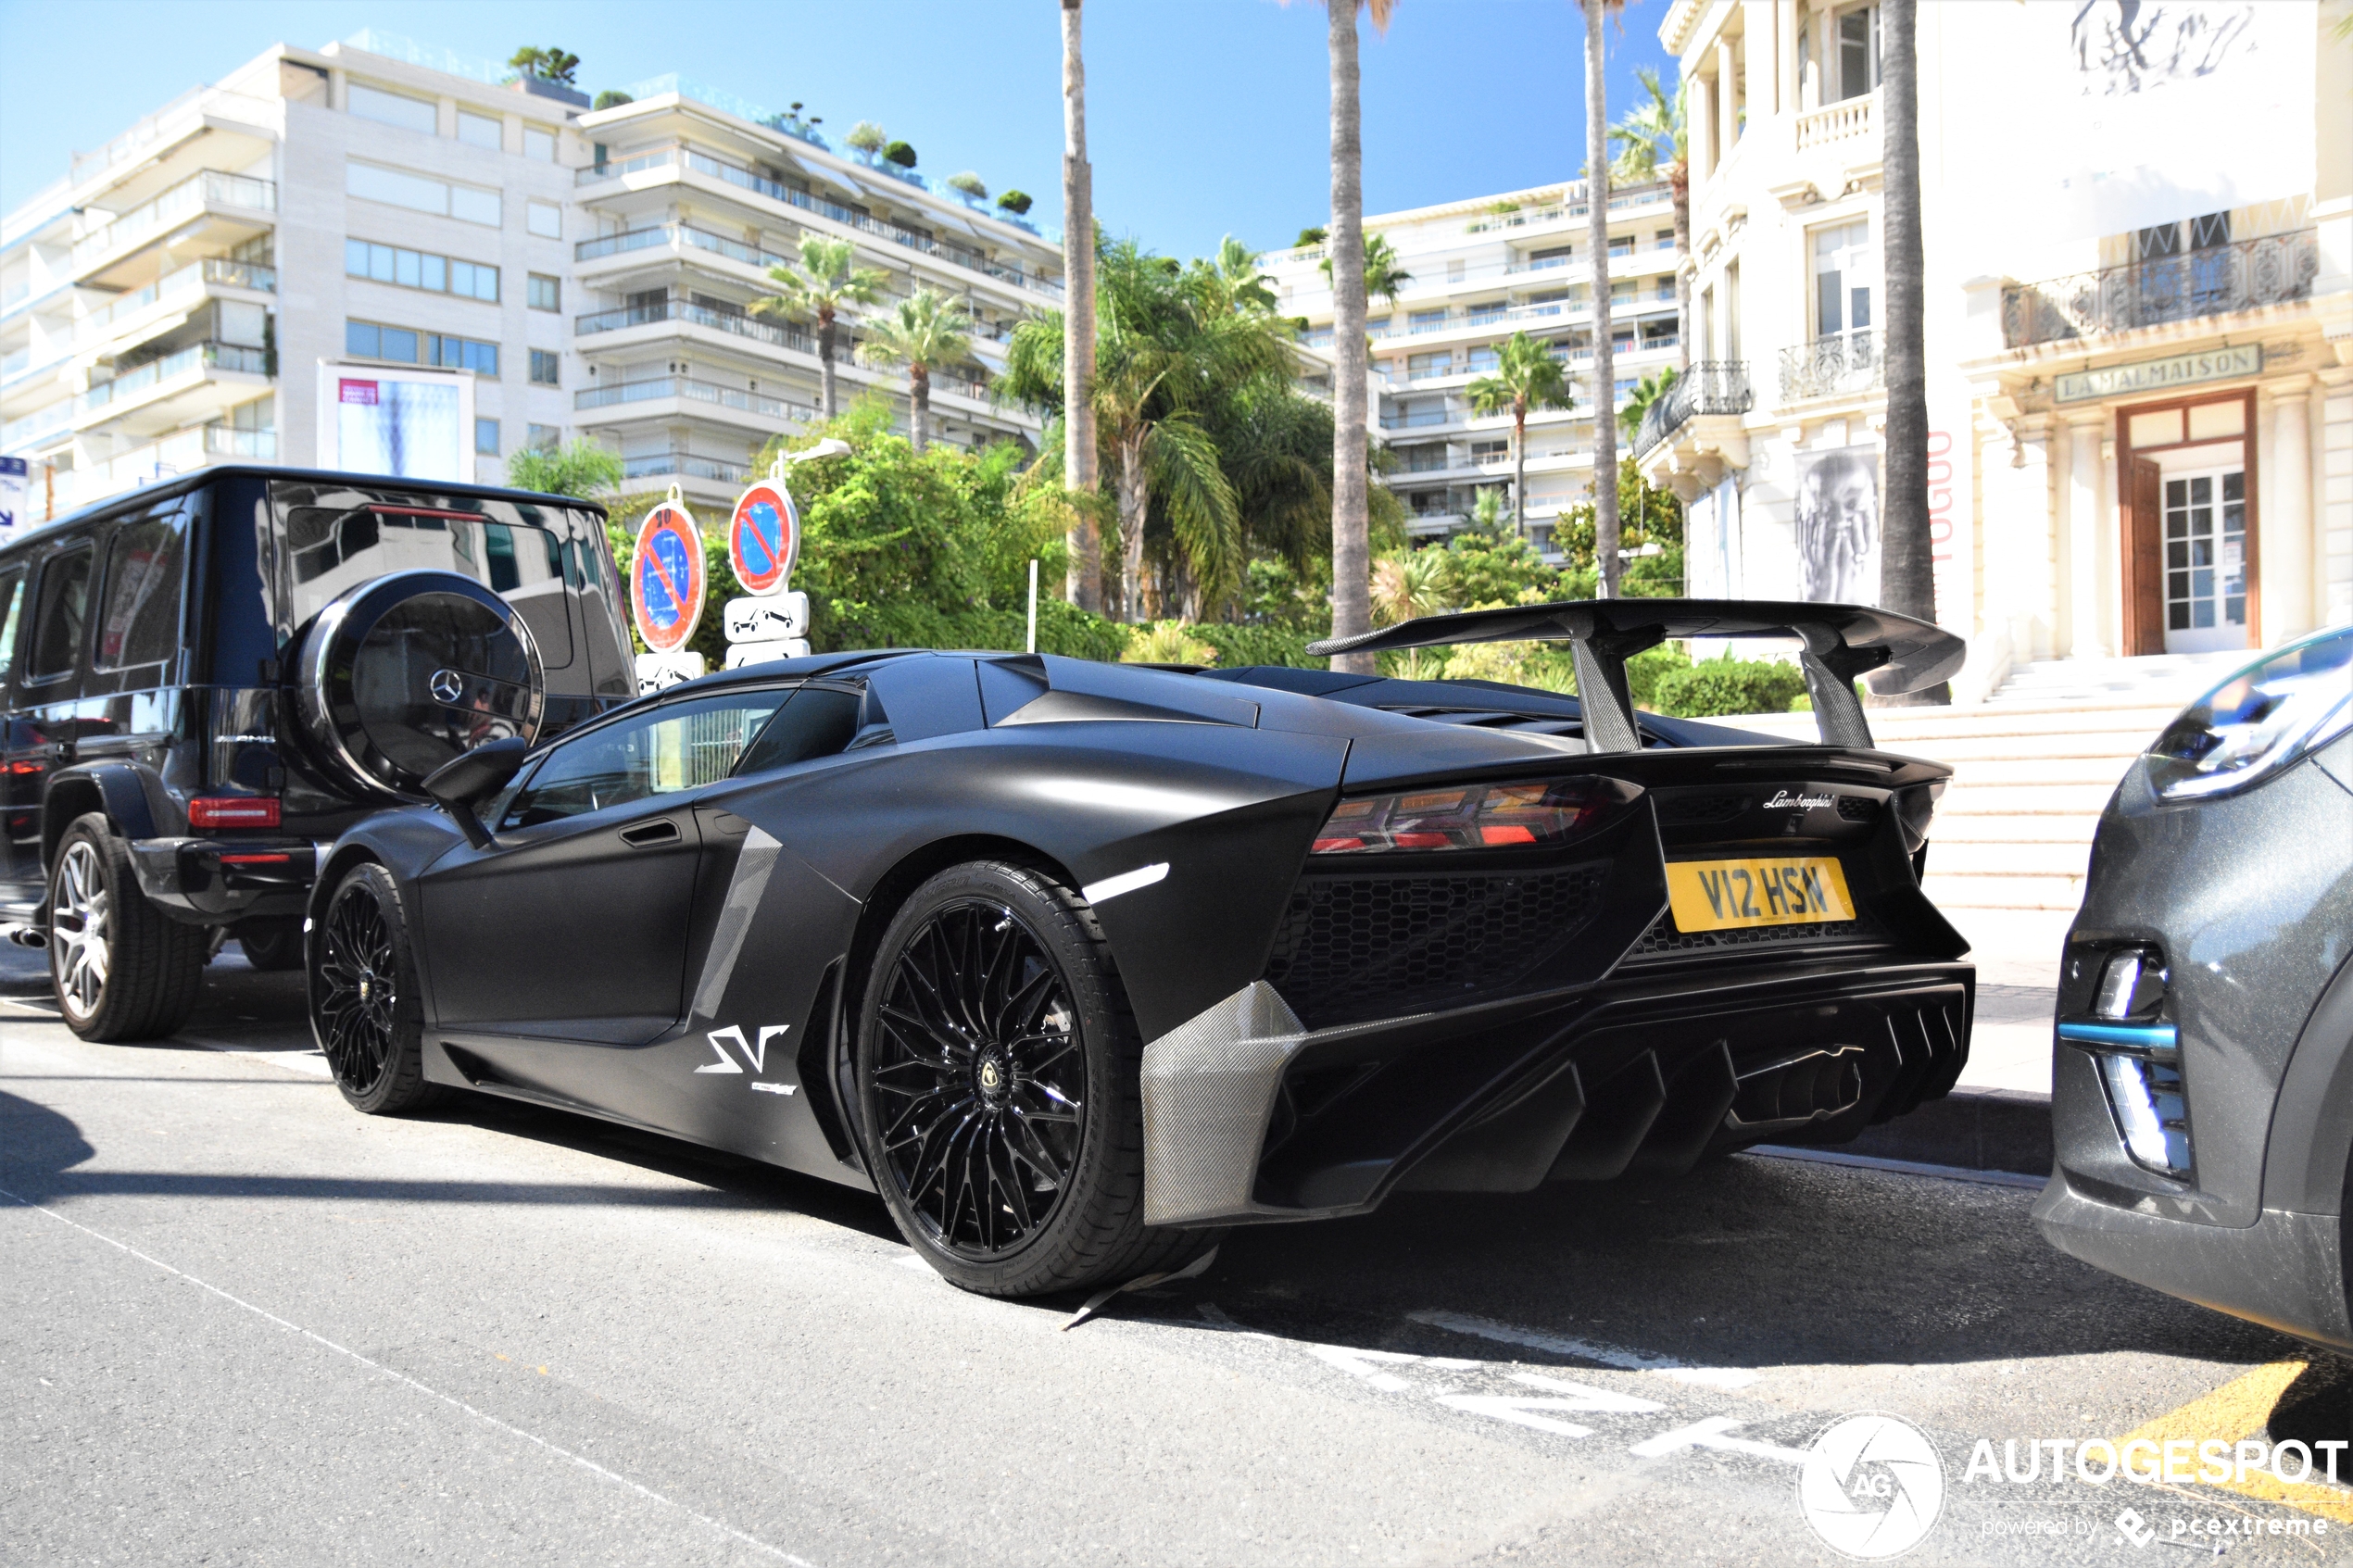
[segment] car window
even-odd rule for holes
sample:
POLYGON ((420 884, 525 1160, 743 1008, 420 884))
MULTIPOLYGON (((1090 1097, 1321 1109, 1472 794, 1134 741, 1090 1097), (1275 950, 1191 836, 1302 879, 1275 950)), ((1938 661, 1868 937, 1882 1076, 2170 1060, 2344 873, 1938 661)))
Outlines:
POLYGON ((538 766, 499 822, 502 828, 525 827, 628 804, 649 797, 693 789, 726 778, 746 748, 790 694, 788 688, 768 688, 685 701, 598 728, 556 746, 538 766))
POLYGON ((862 698, 856 692, 812 685, 799 689, 768 723, 742 757, 735 771, 743 776, 843 751, 859 732, 862 698))
POLYGON ((28 674, 29 679, 44 680, 70 673, 76 667, 85 628, 93 551, 86 546, 53 557, 43 566, 28 674))
POLYGON ((21 569, 12 569, 0 575, 0 682, 4 682, 13 666, 19 629, 22 618, 24 574, 21 569))
POLYGON ((171 659, 178 650, 183 533, 175 517, 132 521, 118 529, 109 546, 96 659, 99 669, 136 668, 171 659))

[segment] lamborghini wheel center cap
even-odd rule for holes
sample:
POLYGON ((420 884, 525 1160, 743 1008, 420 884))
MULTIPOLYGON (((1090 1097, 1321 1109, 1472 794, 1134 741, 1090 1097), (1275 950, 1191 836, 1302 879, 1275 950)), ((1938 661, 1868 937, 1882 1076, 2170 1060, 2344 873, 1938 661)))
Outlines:
POLYGON ((991 1104, 1001 1103, 1008 1096, 1011 1086, 1011 1071, 1001 1053, 993 1050, 982 1054, 976 1068, 975 1078, 981 1095, 991 1104))

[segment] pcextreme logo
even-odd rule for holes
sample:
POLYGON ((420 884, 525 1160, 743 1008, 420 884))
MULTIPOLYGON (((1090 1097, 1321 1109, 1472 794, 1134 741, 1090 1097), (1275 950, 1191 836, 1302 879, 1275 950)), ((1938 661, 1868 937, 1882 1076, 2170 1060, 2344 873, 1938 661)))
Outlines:
MULTIPOLYGON (((716 1057, 714 1062, 696 1067, 697 1074, 714 1073, 744 1074, 745 1070, 725 1048, 728 1041, 749 1061, 753 1074, 764 1073, 764 1060, 771 1044, 787 1034, 790 1025, 757 1026, 757 1044, 748 1043, 743 1026, 732 1025, 707 1033, 707 1038, 716 1057)), ((798 1085, 755 1081, 748 1085, 754 1091, 791 1096, 798 1085)))
POLYGON ((1800 1473, 1797 1496, 1802 1513, 1819 1538, 1843 1555, 1868 1561, 1895 1557, 1923 1540, 1937 1521, 1944 1503, 1944 1475, 1941 1457, 1925 1435, 1903 1418, 1879 1412, 1863 1412, 1841 1419, 1818 1435, 1800 1473))

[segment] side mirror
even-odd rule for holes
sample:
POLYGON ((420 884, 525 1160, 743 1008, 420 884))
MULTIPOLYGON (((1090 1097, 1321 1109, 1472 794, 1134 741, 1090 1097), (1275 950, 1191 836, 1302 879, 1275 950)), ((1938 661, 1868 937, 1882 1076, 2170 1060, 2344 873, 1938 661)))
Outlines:
POLYGON ((494 841, 475 813, 475 806, 506 786, 517 775, 531 749, 531 743, 521 737, 508 737, 485 743, 444 764, 422 781, 422 789, 447 811, 476 849, 492 847, 494 841))

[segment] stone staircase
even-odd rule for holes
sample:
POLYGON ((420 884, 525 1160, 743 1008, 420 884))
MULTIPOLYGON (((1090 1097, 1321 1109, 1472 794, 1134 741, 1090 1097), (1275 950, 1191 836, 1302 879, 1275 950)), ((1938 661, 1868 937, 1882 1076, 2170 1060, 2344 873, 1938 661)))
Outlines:
MULTIPOLYGON (((2182 708, 2249 656, 2230 654, 2050 661, 2020 666, 1985 704, 1965 708, 1872 709, 1869 719, 1880 748, 1949 763, 1957 771, 1935 813, 1924 889, 1941 908, 2070 911, 2080 904, 2095 822, 2129 763, 2182 708)), ((1811 739, 1815 731, 1810 714, 1722 720, 1735 726, 1811 739)))

